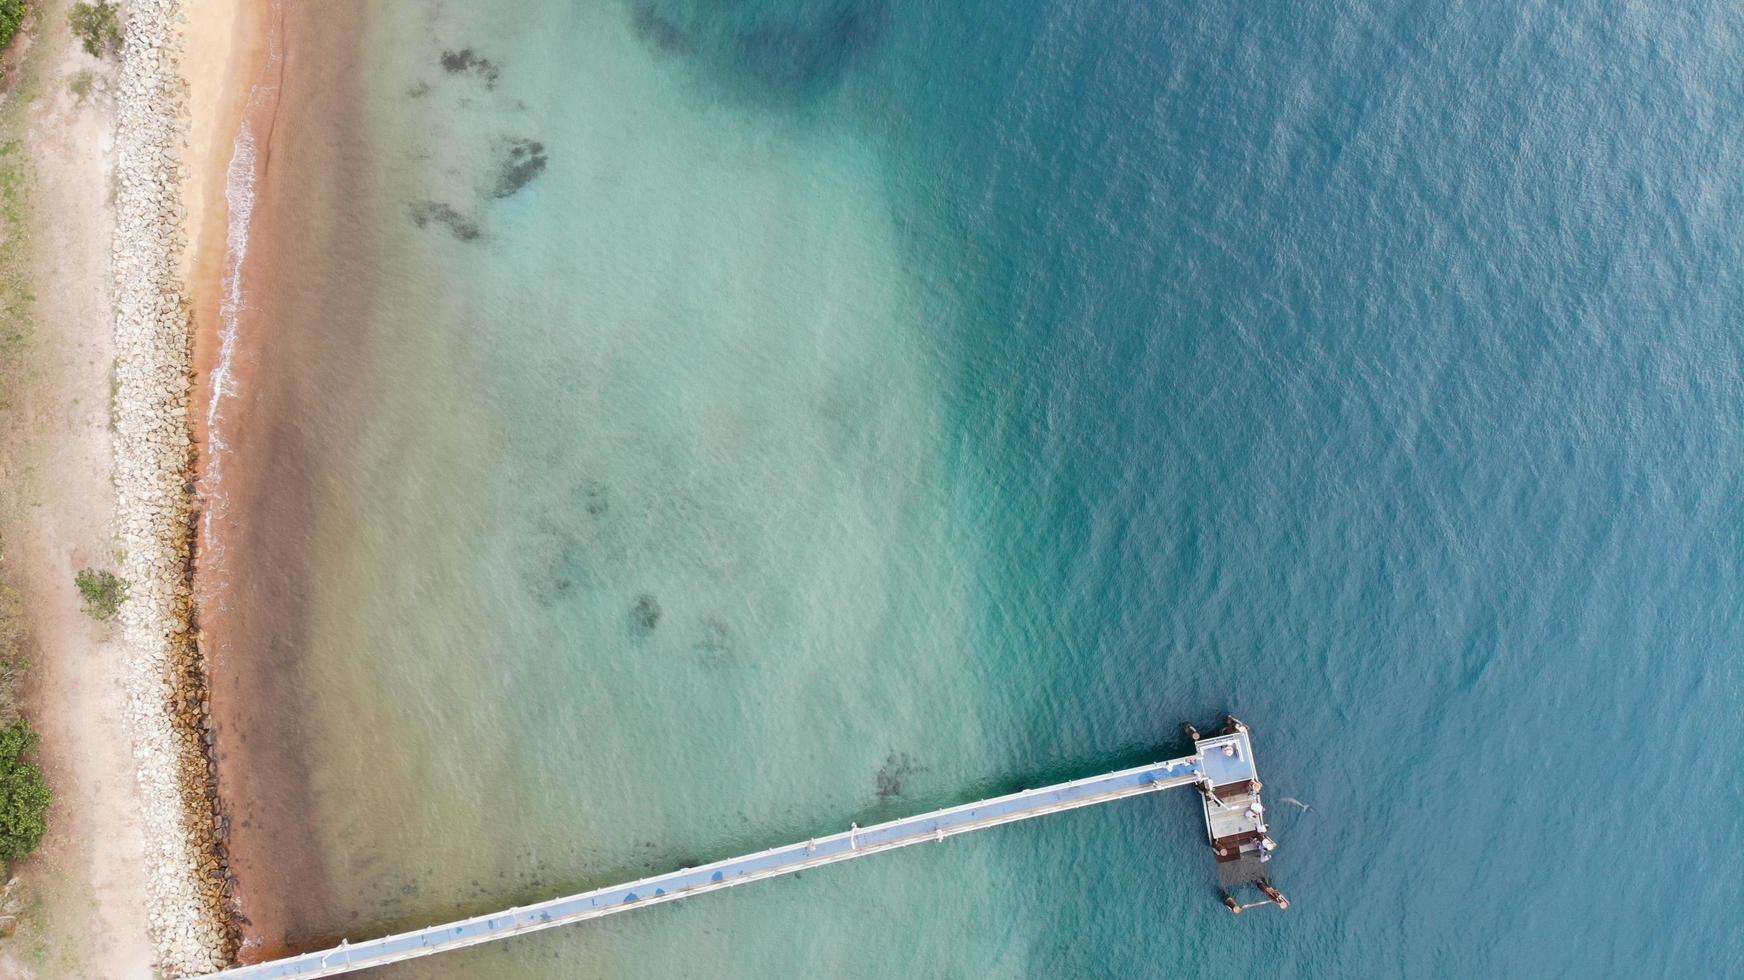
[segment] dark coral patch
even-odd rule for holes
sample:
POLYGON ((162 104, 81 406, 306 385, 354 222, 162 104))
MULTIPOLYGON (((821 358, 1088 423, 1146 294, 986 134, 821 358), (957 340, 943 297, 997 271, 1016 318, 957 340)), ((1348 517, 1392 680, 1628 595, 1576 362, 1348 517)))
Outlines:
POLYGON ((480 238, 481 232, 477 224, 446 203, 427 200, 414 202, 411 206, 411 216, 416 225, 421 228, 433 223, 446 227, 457 240, 470 241, 480 238))
POLYGON ((638 597, 630 612, 630 625, 632 634, 638 637, 647 637, 658 627, 662 612, 659 602, 652 594, 644 593, 638 597))
POLYGON ((906 782, 909 777, 925 771, 908 753, 891 752, 874 777, 877 799, 881 802, 887 802, 903 795, 906 782))
POLYGON ((609 501, 605 485, 596 481, 587 481, 582 490, 585 511, 591 516, 596 517, 604 516, 609 510, 609 501))
POLYGON ((524 138, 516 138, 510 141, 509 151, 499 168, 497 183, 491 195, 496 198, 504 198, 514 194, 544 171, 547 164, 547 157, 542 143, 524 138))
POLYGON ((487 88, 494 88, 501 75, 500 66, 486 58, 479 56, 471 48, 444 51, 441 57, 441 65, 446 72, 452 75, 470 73, 483 80, 487 88))

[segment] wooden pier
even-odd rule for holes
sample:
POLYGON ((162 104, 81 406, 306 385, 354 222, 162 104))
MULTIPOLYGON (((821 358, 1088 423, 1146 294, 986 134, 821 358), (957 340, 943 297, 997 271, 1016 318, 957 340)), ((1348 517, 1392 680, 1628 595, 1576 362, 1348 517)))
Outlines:
POLYGON ((1253 750, 1246 724, 1230 716, 1216 735, 1206 738, 1189 724, 1183 730, 1194 740, 1203 775, 1199 785, 1203 801, 1207 836, 1217 858, 1220 881, 1224 890, 1224 904, 1236 913, 1272 903, 1286 910, 1290 903, 1270 882, 1267 865, 1276 846, 1269 834, 1253 750), (1262 900, 1244 903, 1235 894, 1249 884, 1265 896, 1262 900))
MULTIPOLYGON (((226 970, 212 976, 231 978, 308 978, 338 975, 579 922, 904 847, 1065 811, 1186 786, 1198 786, 1206 796, 1207 825, 1214 848, 1236 847, 1239 854, 1253 856, 1251 828, 1242 823, 1237 844, 1230 835, 1217 836, 1228 824, 1227 808, 1258 802, 1259 785, 1252 764, 1252 748, 1244 725, 1233 739, 1222 736, 1198 740, 1193 755, 861 827, 735 858, 430 927, 226 970), (1253 785, 1237 793, 1231 790, 1234 775, 1243 774, 1253 785)), ((1269 859, 1270 841, 1259 828, 1268 846, 1259 848, 1269 859)), ((1275 903, 1288 907, 1279 894, 1275 903)))

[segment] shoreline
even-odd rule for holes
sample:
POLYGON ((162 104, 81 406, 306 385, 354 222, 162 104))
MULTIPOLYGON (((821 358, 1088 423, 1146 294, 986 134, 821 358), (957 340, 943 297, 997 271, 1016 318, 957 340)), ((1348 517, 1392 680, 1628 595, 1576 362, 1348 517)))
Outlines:
POLYGON ((230 911, 235 887, 224 842, 228 829, 218 803, 206 660, 197 646, 193 585, 197 403, 193 384, 201 297, 210 295, 210 227, 225 211, 213 205, 214 161, 241 112, 234 79, 248 62, 245 45, 238 44, 249 0, 138 0, 129 17, 116 100, 114 275, 115 343, 114 452, 117 540, 122 552, 121 571, 134 590, 119 616, 127 653, 122 670, 138 788, 142 799, 148 923, 161 969, 177 974, 210 972, 232 962, 239 939, 230 911))
MULTIPOLYGON (((236 884, 232 910, 240 930, 239 962, 255 962, 336 942, 327 894, 329 845, 311 824, 315 805, 305 749, 313 739, 299 683, 306 638, 306 529, 313 527, 313 492, 305 418, 310 385, 332 376, 309 362, 302 325, 337 307, 349 281, 326 270, 335 257, 325 218, 358 199, 334 134, 352 132, 357 102, 326 103, 311 95, 354 71, 358 13, 338 8, 310 12, 273 0, 244 0, 269 13, 268 51, 255 70, 223 192, 231 195, 222 262, 210 262, 225 278, 206 282, 196 326, 204 404, 200 481, 202 508, 195 586, 200 612, 199 647, 212 668, 209 691, 217 748, 218 802, 235 827, 226 843, 236 884), (286 60, 308 51, 295 80, 285 78, 286 60), (246 181, 246 151, 252 151, 255 183, 246 181)), ((220 241, 217 221, 212 223, 211 242, 220 241)), ((339 250, 358 246, 352 237, 339 250)))
POLYGON ((279 0, 183 0, 190 17, 189 45, 204 54, 182 70, 189 89, 191 175, 182 188, 190 246, 183 255, 183 278, 188 284, 192 314, 195 385, 191 422, 201 478, 202 524, 213 501, 205 480, 213 460, 210 448, 219 401, 235 389, 224 381, 234 366, 228 362, 227 331, 233 329, 240 293, 240 266, 248 244, 254 190, 262 168, 256 152, 259 131, 269 130, 276 105, 277 73, 283 62, 275 50, 279 0), (243 216, 231 196, 245 170, 247 175, 243 216))
MULTIPOLYGON (((199 205, 190 208, 189 228, 195 236, 186 261, 192 301, 195 386, 189 421, 195 438, 198 509, 193 567, 194 601, 200 617, 195 639, 208 670, 206 691, 216 752, 212 758, 218 811, 242 827, 250 823, 249 747, 239 735, 238 711, 263 711, 262 703, 232 697, 232 691, 261 668, 257 662, 230 659, 226 549, 245 529, 227 525, 232 499, 248 499, 251 471, 229 444, 246 418, 227 418, 227 411, 253 402, 262 318, 252 285, 271 264, 271 236, 257 203, 261 197, 282 93, 284 11, 280 0, 187 0, 191 7, 240 7, 230 31, 233 47, 226 62, 209 62, 203 103, 198 70, 188 72, 195 118, 222 122, 207 127, 205 140, 195 137, 193 152, 204 156, 204 173, 186 186, 199 205), (238 462, 226 480, 226 463, 238 462)), ((256 919, 273 918, 271 895, 248 887, 276 855, 259 854, 258 842, 241 833, 225 840, 233 889, 227 910, 233 930, 232 963, 259 959, 263 945, 256 919)), ((266 952, 280 951, 268 942, 266 952)))

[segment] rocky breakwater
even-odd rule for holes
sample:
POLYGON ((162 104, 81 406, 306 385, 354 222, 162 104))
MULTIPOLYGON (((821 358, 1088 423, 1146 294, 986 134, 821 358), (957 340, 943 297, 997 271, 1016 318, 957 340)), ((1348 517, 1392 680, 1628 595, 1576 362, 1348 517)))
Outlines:
POLYGON ((123 669, 138 782, 142 791, 151 924, 162 973, 181 975, 209 972, 230 962, 238 937, 227 912, 232 888, 223 841, 227 827, 218 811, 204 665, 193 636, 191 570, 194 453, 188 418, 191 389, 191 325, 178 263, 186 243, 180 195, 187 124, 180 71, 177 0, 131 0, 117 98, 116 217, 114 249, 116 378, 114 462, 121 564, 132 591, 120 614, 127 654, 123 669))

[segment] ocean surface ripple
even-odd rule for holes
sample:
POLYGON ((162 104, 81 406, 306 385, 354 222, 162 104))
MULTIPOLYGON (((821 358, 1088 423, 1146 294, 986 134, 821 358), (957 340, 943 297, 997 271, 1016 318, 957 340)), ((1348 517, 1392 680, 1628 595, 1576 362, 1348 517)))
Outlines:
MULTIPOLYGON (((1744 9, 1728 4, 808 0, 530 0, 512 9, 376 4, 343 71, 290 73, 291 123, 352 104, 319 145, 287 146, 263 196, 306 207, 262 308, 273 340, 254 413, 226 424, 272 430, 284 479, 233 506, 286 515, 232 556, 236 601, 289 628, 230 638, 232 663, 271 663, 284 722, 242 723, 297 782, 323 905, 295 911, 271 938, 296 947, 501 906, 1172 750, 1177 723, 1234 711, 1254 726, 1268 790, 1312 805, 1275 814, 1289 913, 1226 914, 1191 798, 1114 805, 420 964, 402 976, 964 977, 1234 975, 1258 968, 1297 976, 1720 975, 1744 971, 1734 850, 1743 832, 1744 484, 1744 9)), ((288 11, 291 57, 328 14, 331 2, 288 11)), ((258 804, 259 835, 291 818, 258 804)))

